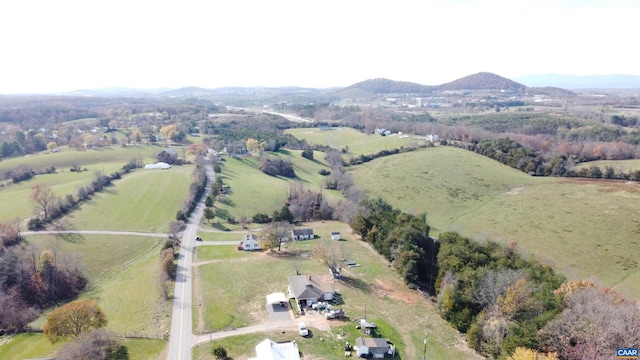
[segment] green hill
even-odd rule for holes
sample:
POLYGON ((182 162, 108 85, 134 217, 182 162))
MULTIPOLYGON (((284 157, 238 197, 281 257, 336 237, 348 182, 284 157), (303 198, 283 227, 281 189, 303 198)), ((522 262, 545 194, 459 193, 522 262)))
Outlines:
POLYGON ((640 198, 640 185, 632 183, 532 177, 471 152, 453 148, 438 147, 382 158, 351 168, 356 184, 367 191, 370 197, 381 197, 394 206, 411 213, 426 213, 435 235, 443 231, 452 230, 479 240, 492 240, 515 245, 524 253, 532 255, 566 274, 570 279, 587 279, 635 297, 640 297, 640 273, 637 260, 632 256, 640 251, 640 242, 636 241, 640 226, 637 203, 640 198))

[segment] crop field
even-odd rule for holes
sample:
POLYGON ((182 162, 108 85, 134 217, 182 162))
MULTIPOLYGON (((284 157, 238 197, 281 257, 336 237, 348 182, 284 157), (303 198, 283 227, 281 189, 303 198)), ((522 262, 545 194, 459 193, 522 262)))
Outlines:
MULTIPOLYGON (((327 168, 320 152, 315 152, 315 160, 304 159, 300 155, 301 151, 290 150, 277 155, 290 160, 293 164, 297 179, 290 179, 282 177, 273 177, 262 173, 259 169, 260 163, 257 157, 227 158, 221 164, 222 170, 221 174, 224 184, 230 186, 230 192, 219 199, 215 205, 217 209, 216 217, 234 216, 237 220, 242 214, 250 218, 257 213, 272 214, 274 210, 279 210, 283 206, 292 184, 299 184, 303 187, 318 191, 323 177, 317 173, 321 168, 327 168)), ((329 201, 340 199, 342 195, 337 191, 323 190, 329 201)))
MULTIPOLYGON (((380 256, 365 243, 356 239, 347 224, 331 222, 306 223, 304 227, 312 227, 320 239, 287 243, 282 247, 287 256, 276 256, 267 251, 240 254, 231 256, 228 250, 216 250, 225 246, 215 246, 216 261, 210 260, 196 267, 195 304, 203 304, 194 308, 196 333, 202 333, 260 323, 266 321, 265 297, 268 293, 285 291, 287 284, 287 276, 294 275, 296 267, 302 274, 328 275, 328 268, 311 257, 312 247, 319 241, 329 241, 330 231, 340 231, 344 240, 339 242, 345 257, 359 263, 360 267, 343 269, 343 279, 336 282, 335 287, 345 303, 339 306, 344 309, 349 319, 362 318, 366 315, 368 320, 378 323, 381 336, 390 338, 397 346, 403 359, 415 359, 422 350, 424 334, 428 333, 430 340, 427 352, 433 358, 471 358, 461 345, 455 331, 441 319, 429 302, 408 288, 380 256), (256 268, 265 270, 256 274, 256 268), (233 282, 227 280, 233 278, 233 282)), ((335 336, 343 331, 352 344, 356 336, 355 325, 347 320, 343 322, 337 320, 331 323, 337 327, 328 332, 311 329, 314 335, 307 339, 300 339, 295 332, 287 332, 287 336, 274 337, 273 340, 291 340, 292 335, 298 341, 302 352, 317 356, 321 354, 323 359, 341 359, 344 355, 340 349, 346 339, 335 336)), ((253 346, 265 337, 251 335, 223 340, 222 344, 240 351, 236 356, 254 354, 253 346), (238 346, 237 341, 251 341, 252 346, 238 346)), ((205 354, 212 344, 205 344, 195 350, 196 359, 212 359, 211 355, 205 354)))
POLYGON ((571 279, 587 279, 635 297, 640 297, 640 268, 633 254, 640 252, 640 243, 636 241, 640 226, 638 202, 640 198, 640 184, 625 182, 532 177, 471 152, 453 148, 437 147, 380 159, 350 169, 357 185, 368 191, 370 197, 381 197, 394 206, 412 213, 426 213, 434 235, 451 230, 479 240, 493 240, 507 244, 515 242, 522 253, 533 256, 562 272, 571 279))
POLYGON ((329 145, 338 149, 342 149, 348 146, 348 153, 355 156, 362 154, 369 154, 376 153, 382 150, 398 148, 405 146, 416 145, 425 141, 414 138, 416 137, 395 134, 391 136, 383 136, 371 134, 365 134, 353 128, 337 128, 330 130, 321 130, 318 128, 300 128, 298 129, 289 129, 285 131, 300 139, 306 139, 309 144, 329 145))
POLYGON ((169 222, 175 219, 175 215, 184 200, 190 184, 193 166, 177 166, 167 170, 152 169, 152 170, 139 169, 114 182, 114 185, 106 187, 103 191, 94 195, 91 200, 80 205, 81 211, 75 211, 64 218, 76 229, 135 231, 156 232, 162 233, 167 231, 169 222))

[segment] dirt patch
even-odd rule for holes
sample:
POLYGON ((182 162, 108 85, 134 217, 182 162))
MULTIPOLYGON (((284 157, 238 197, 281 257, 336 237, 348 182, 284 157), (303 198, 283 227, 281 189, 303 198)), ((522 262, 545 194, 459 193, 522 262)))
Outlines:
POLYGON ((422 301, 422 299, 417 293, 410 291, 402 289, 402 290, 395 289, 392 285, 384 282, 383 280, 377 279, 374 288, 377 294, 381 297, 389 297, 396 300, 401 301, 406 304, 412 305, 416 304, 420 301, 422 301))
POLYGON ((511 189, 511 190, 505 193, 508 195, 518 195, 521 191, 525 189, 526 186, 519 186, 521 187, 516 187, 511 189))

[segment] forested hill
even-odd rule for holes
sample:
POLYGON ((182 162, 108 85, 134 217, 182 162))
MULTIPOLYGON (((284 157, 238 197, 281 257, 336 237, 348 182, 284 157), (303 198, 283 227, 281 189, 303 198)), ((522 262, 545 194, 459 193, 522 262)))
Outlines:
POLYGON ((490 89, 509 90, 517 92, 525 91, 527 88, 526 86, 511 80, 495 74, 487 72, 483 72, 471 75, 437 86, 437 89, 441 91, 448 90, 481 90, 490 89))
POLYGON ((357 89, 366 91, 375 94, 400 93, 429 93, 434 90, 434 86, 428 86, 410 82, 397 81, 381 78, 377 78, 363 81, 352 85, 342 90, 350 90, 357 89))
POLYGON ((443 84, 435 86, 428 86, 410 82, 396 81, 382 78, 363 81, 352 85, 346 88, 341 90, 341 92, 358 90, 367 92, 371 94, 410 93, 415 94, 427 94, 436 91, 486 90, 489 89, 506 90, 516 92, 523 92, 527 90, 526 86, 495 74, 486 72, 483 72, 471 75, 443 84))

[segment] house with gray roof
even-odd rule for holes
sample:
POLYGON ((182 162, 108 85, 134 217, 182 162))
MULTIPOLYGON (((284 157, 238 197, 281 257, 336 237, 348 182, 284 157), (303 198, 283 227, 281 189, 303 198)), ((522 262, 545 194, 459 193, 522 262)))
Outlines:
POLYGON ((333 291, 332 286, 318 275, 297 275, 297 276, 288 276, 288 290, 290 298, 295 298, 296 302, 302 306, 309 306, 319 301, 333 300, 333 291))
POLYGON ((291 231, 291 238, 294 240, 304 240, 313 239, 314 237, 314 233, 313 229, 294 229, 292 230, 291 231))

